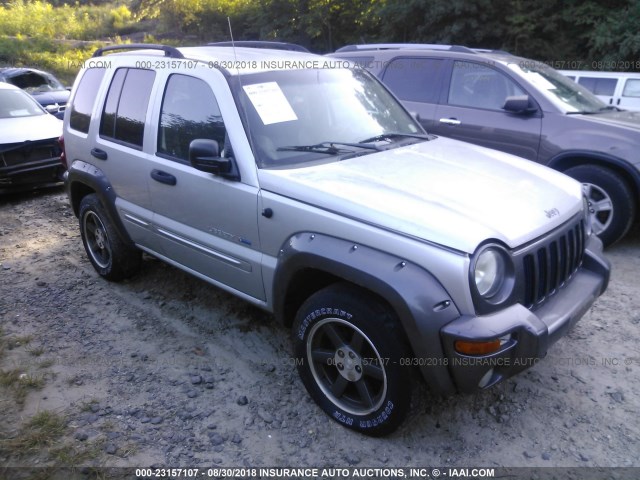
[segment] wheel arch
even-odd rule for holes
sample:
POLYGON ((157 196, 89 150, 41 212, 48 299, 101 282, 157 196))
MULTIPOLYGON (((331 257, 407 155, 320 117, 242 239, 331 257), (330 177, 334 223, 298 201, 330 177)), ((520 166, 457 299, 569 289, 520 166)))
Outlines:
POLYGON ((547 165, 556 170, 563 172, 573 167, 584 165, 592 165, 607 168, 618 174, 628 185, 631 189, 636 203, 640 203, 640 171, 633 165, 626 161, 615 156, 583 150, 573 150, 560 153, 551 159, 547 165))
MULTIPOLYGON (((330 236, 310 233, 299 233, 290 238, 281 249, 274 277, 273 302, 275 316, 287 327, 292 326, 296 311, 310 295, 331 284, 339 282, 348 282, 374 295, 387 305, 397 316, 413 355, 418 358, 440 358, 444 356, 440 336, 440 328, 460 315, 450 296, 434 276, 422 268, 397 256, 330 236)), ((446 366, 421 368, 421 372, 430 387, 439 393, 446 394, 453 393, 455 389, 446 366)))
POLYGON ((69 167, 65 183, 69 199, 75 216, 79 217, 80 209, 80 205, 84 197, 90 194, 95 194, 103 205, 110 220, 115 227, 119 237, 126 245, 133 246, 134 244, 126 231, 118 214, 115 203, 117 197, 114 189, 103 172, 98 168, 90 164, 83 161, 77 160, 69 167))

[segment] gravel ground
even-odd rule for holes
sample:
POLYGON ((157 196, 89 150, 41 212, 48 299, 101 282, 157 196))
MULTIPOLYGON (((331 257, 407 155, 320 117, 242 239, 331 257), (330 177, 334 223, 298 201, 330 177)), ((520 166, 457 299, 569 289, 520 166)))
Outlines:
POLYGON ((548 356, 528 371, 485 392, 436 399, 419 385, 410 419, 395 434, 379 440, 348 431, 329 419, 307 396, 291 360, 289 336, 269 315, 160 261, 145 256, 143 270, 134 278, 119 284, 103 281, 93 270, 82 247, 77 224, 61 188, 0 198, 0 466, 62 465, 67 466, 154 466, 177 467, 245 466, 420 467, 430 466, 541 467, 640 467, 640 299, 638 281, 640 266, 640 231, 636 231, 607 252, 614 268, 610 288, 571 333, 554 346, 548 356))

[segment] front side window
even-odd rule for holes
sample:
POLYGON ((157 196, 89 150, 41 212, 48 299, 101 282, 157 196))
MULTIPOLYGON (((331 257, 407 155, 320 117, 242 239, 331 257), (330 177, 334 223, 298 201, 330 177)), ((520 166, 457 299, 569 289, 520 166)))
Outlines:
POLYGON ((390 62, 385 71, 383 79, 385 83, 394 93, 401 100, 425 103, 436 103, 437 99, 438 91, 437 87, 440 76, 443 63, 442 59, 426 58, 397 58, 390 62))
POLYGON ((510 79, 500 72, 480 63, 457 61, 454 63, 449 92, 448 103, 452 105, 484 109, 501 110, 507 97, 526 95, 524 91, 510 79))
POLYGON ((151 91, 155 77, 155 71, 130 68, 120 68, 115 73, 108 92, 101 120, 100 131, 100 137, 109 138, 140 149, 143 143, 145 120, 151 91))
POLYGON ((90 124, 91 116, 94 106, 98 89, 107 70, 100 68, 92 68, 86 70, 79 83, 70 110, 70 128, 80 131, 84 133, 88 133, 90 124))
POLYGON ((166 86, 162 104, 158 137, 157 153, 177 160, 188 161, 189 145, 193 139, 210 139, 218 142, 220 152, 225 151, 225 136, 226 132, 219 107, 211 88, 202 80, 185 75, 173 74, 169 78, 166 86))

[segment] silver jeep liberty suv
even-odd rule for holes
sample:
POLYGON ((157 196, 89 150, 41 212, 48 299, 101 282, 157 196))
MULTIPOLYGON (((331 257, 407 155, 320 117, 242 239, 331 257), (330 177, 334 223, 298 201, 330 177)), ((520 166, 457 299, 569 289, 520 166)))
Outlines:
POLYGON ((338 423, 369 435, 387 434, 399 426, 409 409, 413 371, 419 371, 433 392, 444 395, 487 388, 529 367, 578 321, 607 286, 610 266, 602 255, 602 243, 592 234, 580 184, 559 173, 508 154, 428 134, 381 83, 362 68, 344 68, 340 60, 291 51, 218 46, 176 48, 157 45, 125 45, 99 49, 78 74, 64 121, 68 196, 79 221, 85 252, 99 274, 111 281, 131 276, 140 266, 144 251, 272 313, 292 332, 294 354, 304 386, 321 408, 338 423))

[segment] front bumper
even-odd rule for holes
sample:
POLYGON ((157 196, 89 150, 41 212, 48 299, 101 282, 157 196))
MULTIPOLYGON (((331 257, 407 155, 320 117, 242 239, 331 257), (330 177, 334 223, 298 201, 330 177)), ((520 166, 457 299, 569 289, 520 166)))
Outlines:
POLYGON ((611 265, 603 255, 601 241, 593 236, 587 246, 582 264, 567 283, 538 308, 530 310, 519 304, 514 305, 493 314, 482 316, 462 316, 444 326, 440 331, 443 350, 446 358, 446 365, 454 385, 459 392, 470 392, 491 386, 532 366, 545 356, 553 343, 566 334, 587 311, 608 286, 611 265), (491 341, 501 339, 501 346, 496 352, 485 355, 465 355, 458 352, 455 347, 456 341, 478 342, 491 341))

